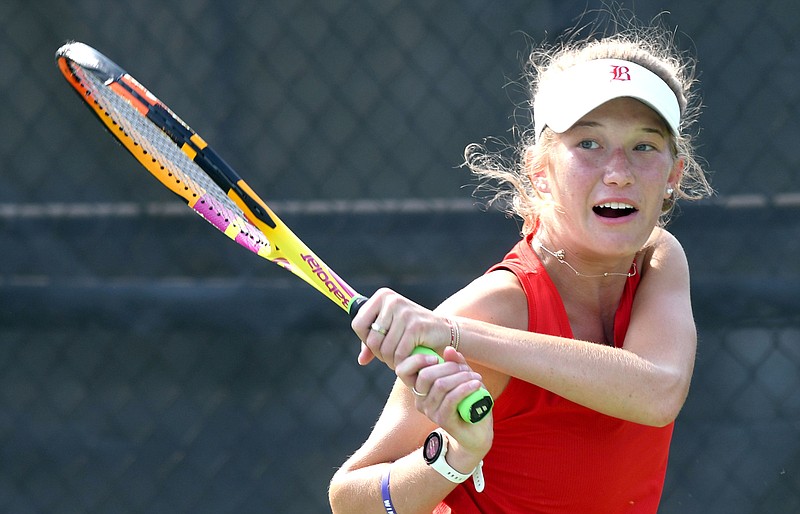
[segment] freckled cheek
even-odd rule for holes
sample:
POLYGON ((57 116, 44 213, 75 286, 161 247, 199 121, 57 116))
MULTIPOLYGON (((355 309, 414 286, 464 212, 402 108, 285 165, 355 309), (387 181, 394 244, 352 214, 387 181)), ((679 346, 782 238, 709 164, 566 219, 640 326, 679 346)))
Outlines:
POLYGON ((553 181, 558 184, 563 191, 584 189, 590 185, 593 181, 597 181, 602 174, 600 170, 602 169, 601 165, 588 159, 579 159, 569 155, 567 158, 559 159, 551 169, 553 181))
POLYGON ((674 165, 674 161, 669 155, 661 154, 656 154, 658 155, 647 156, 636 163, 642 175, 648 177, 657 177, 665 180, 669 175, 674 165))
POLYGON ((557 169, 568 170, 575 172, 584 173, 588 170, 601 168, 607 164, 607 158, 600 152, 585 152, 581 153, 569 151, 563 151, 558 154, 555 161, 557 169))
POLYGON ((666 188, 669 177, 670 169, 658 168, 647 170, 647 171, 641 175, 641 179, 644 186, 649 190, 653 190, 656 196, 662 196, 666 188))

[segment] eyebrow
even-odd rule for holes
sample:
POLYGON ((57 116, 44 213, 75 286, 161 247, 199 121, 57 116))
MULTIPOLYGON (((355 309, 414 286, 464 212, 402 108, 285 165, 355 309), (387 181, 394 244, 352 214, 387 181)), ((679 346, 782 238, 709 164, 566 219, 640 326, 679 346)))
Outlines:
POLYGON ((659 135, 665 138, 667 138, 669 133, 669 131, 661 128, 654 128, 647 126, 641 128, 642 132, 653 133, 659 135))
MULTIPOLYGON (((637 129, 647 133, 652 133, 660 136, 666 138, 668 137, 668 130, 661 128, 656 128, 649 125, 645 125, 637 128, 637 129)), ((579 121, 574 124, 571 128, 577 128, 581 127, 590 128, 603 127, 602 123, 586 120, 588 121, 579 121)))

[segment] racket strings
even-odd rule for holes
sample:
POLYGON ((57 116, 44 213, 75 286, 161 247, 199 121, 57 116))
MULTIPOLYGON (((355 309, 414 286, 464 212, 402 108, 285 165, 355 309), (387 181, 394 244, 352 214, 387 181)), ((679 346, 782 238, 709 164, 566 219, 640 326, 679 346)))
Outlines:
MULTIPOLYGON (((127 146, 131 152, 152 174, 185 200, 199 214, 225 234, 243 244, 256 253, 268 252, 271 244, 262 231, 246 220, 244 213, 235 203, 181 148, 170 136, 133 106, 129 100, 118 94, 111 88, 109 83, 99 80, 91 70, 86 70, 76 64, 72 64, 76 77, 87 89, 87 94, 107 119, 104 123, 118 139, 128 138, 133 147, 127 146)), ((174 117, 170 110, 165 111, 174 117)))

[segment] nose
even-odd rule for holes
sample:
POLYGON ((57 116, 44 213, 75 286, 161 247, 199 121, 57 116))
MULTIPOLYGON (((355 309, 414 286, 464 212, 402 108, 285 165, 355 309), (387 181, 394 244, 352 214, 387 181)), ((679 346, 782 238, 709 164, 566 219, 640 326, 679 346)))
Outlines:
POLYGON ((632 166, 627 154, 624 149, 618 148, 611 155, 607 163, 603 181, 607 185, 614 185, 620 187, 628 186, 634 183, 634 176, 632 172, 632 166))

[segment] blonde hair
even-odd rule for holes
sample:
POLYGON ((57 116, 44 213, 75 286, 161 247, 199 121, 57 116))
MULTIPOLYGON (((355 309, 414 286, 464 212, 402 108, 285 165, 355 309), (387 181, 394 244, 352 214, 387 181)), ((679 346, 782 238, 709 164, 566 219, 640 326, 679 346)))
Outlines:
MULTIPOLYGON (((680 107, 681 118, 678 136, 672 136, 673 154, 684 161, 683 173, 679 182, 675 184, 672 198, 664 203, 659 223, 665 226, 677 199, 698 200, 713 193, 706 174, 695 153, 693 140, 696 121, 700 110, 700 102, 695 90, 695 61, 675 47, 673 34, 655 22, 643 27, 632 15, 624 18, 616 17, 612 21, 614 33, 610 35, 598 33, 596 26, 589 36, 578 39, 580 28, 567 33, 561 41, 553 45, 535 49, 530 54, 524 71, 530 98, 525 108, 530 112, 541 84, 546 83, 550 76, 582 62, 606 58, 627 60, 643 66, 661 78, 675 94, 680 107)), ((533 188, 529 176, 529 169, 543 169, 547 164, 548 154, 554 140, 554 133, 548 128, 537 138, 532 126, 523 130, 516 129, 521 138, 514 151, 515 157, 510 159, 502 152, 490 152, 485 145, 471 144, 464 151, 465 163, 477 177, 483 180, 483 189, 490 181, 497 184, 487 186, 495 193, 489 203, 499 203, 508 214, 521 217, 524 223, 522 233, 529 233, 535 225, 543 202, 533 188)))

